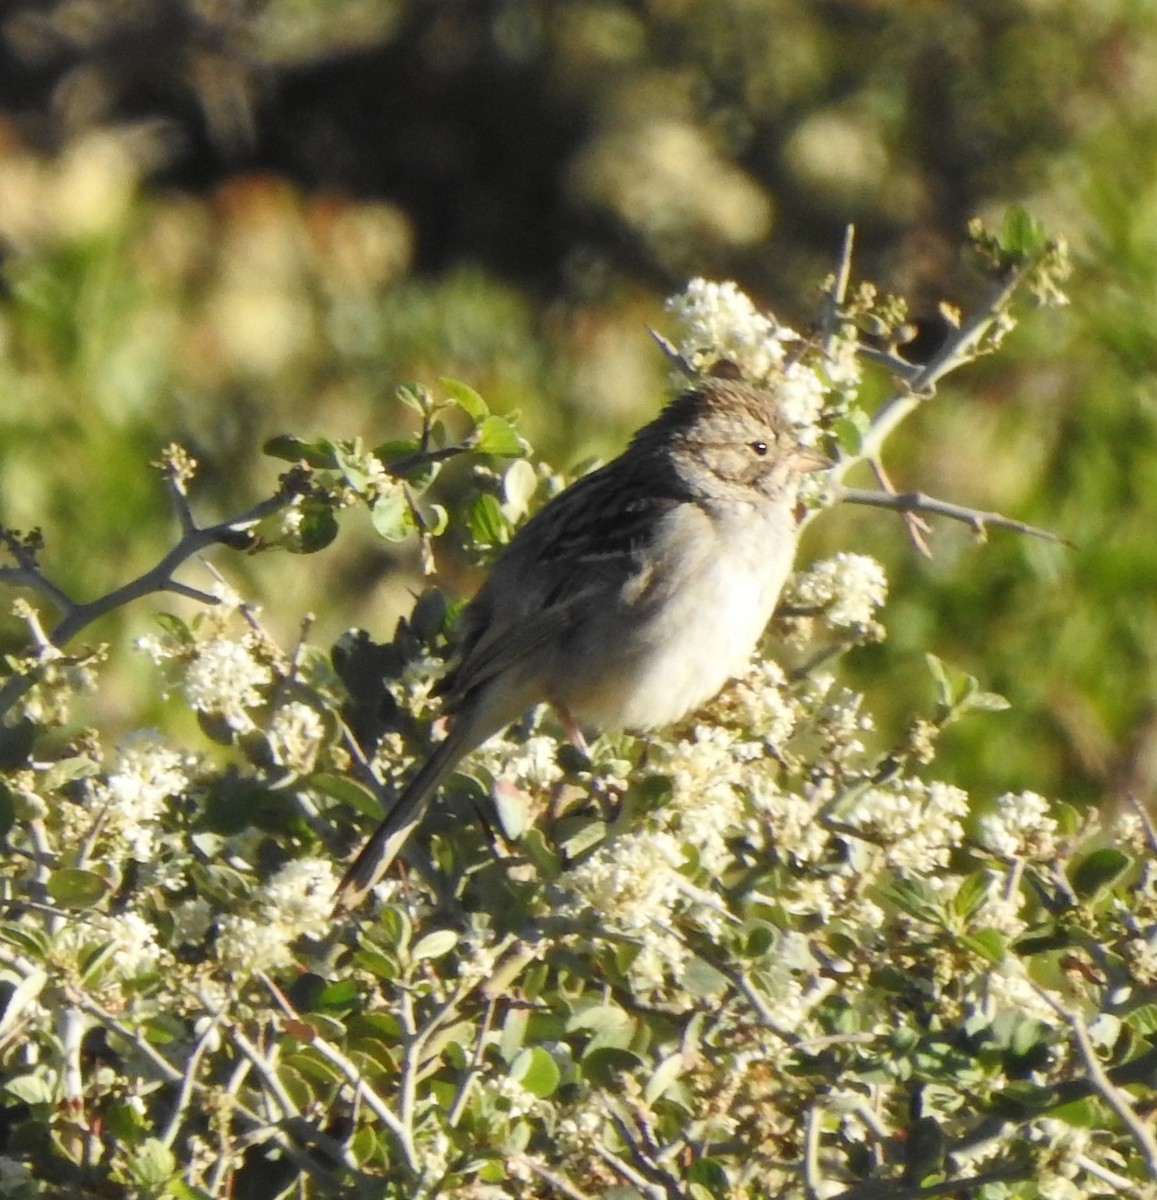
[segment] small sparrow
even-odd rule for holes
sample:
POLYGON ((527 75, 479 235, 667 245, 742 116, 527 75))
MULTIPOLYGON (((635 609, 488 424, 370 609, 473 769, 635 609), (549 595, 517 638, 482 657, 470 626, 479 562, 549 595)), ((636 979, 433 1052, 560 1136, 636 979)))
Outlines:
POLYGON ((831 466, 819 452, 800 445, 774 394, 725 378, 711 378, 683 392, 654 420, 636 433, 624 453, 556 496, 519 531, 492 566, 491 573, 461 618, 461 650, 457 664, 441 684, 449 730, 349 867, 335 894, 338 908, 353 909, 376 884, 422 818, 431 797, 462 757, 540 702, 552 703, 570 731, 582 724, 643 731, 671 724, 710 699, 746 665, 771 615, 792 566, 798 534, 797 491, 801 475, 831 466))

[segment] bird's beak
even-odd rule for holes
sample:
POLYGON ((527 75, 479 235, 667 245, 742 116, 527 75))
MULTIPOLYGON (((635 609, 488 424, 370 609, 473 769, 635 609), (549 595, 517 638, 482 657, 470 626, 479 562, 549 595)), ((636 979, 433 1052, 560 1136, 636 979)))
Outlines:
POLYGON ((796 471, 803 473, 810 473, 830 470, 835 467, 836 462, 813 447, 799 446, 792 453, 792 464, 796 471))

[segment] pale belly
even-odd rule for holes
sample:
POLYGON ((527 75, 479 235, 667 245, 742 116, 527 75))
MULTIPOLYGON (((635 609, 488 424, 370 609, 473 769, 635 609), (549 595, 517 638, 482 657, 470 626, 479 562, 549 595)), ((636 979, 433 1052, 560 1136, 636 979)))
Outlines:
POLYGON ((608 620, 588 630, 569 683, 558 698, 579 719, 601 728, 651 729, 671 724, 716 696, 728 680, 744 670, 772 614, 791 567, 795 528, 757 531, 748 525, 743 532, 743 545, 734 553, 715 553, 709 563, 690 564, 687 571, 634 609, 608 615, 608 620), (780 553, 768 553, 768 546, 781 546, 780 553))

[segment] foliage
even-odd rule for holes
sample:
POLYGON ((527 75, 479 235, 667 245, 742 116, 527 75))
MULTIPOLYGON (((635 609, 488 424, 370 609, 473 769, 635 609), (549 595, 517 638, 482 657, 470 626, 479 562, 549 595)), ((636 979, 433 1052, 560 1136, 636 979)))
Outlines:
MULTIPOLYGON (((45 565, 74 596, 99 596, 165 552, 170 534, 146 464, 175 439, 201 460, 205 514, 226 515, 270 489, 273 473, 250 448, 284 430, 374 444, 405 434, 392 398, 398 382, 450 374, 470 381, 552 460, 569 466, 610 451, 653 410, 662 380, 644 328, 662 326, 661 295, 692 275, 731 279, 798 324, 846 222, 857 224, 860 267, 910 299, 921 354, 935 351, 945 297, 977 302, 956 252, 967 219, 1026 203, 1071 241, 1080 269, 1069 310, 1031 317, 996 365, 977 364, 965 396, 950 384, 893 443, 895 486, 940 492, 1062 531, 1071 550, 1007 539, 978 550, 966 530, 939 533, 926 563, 891 523, 844 515, 808 533, 815 554, 853 545, 883 561, 895 583, 890 637, 849 666, 889 731, 902 729, 909 683, 929 646, 980 673, 1011 700, 1013 720, 961 728, 941 756, 946 777, 980 791, 1040 788, 1091 803, 1153 793, 1154 551, 1152 288, 1157 9, 1128 0, 882 2, 779 0, 572 0, 562 5, 523 0, 273 0, 243 7, 195 0, 10 0, 0 20, 0 515, 8 525, 52 528, 45 565)), ((318 636, 335 637, 347 621, 388 628, 422 582, 409 547, 383 546, 367 521, 349 525, 317 576, 288 556, 233 568, 244 587, 287 599, 286 612, 316 612, 318 636)), ((149 681, 115 658, 91 704, 101 726, 144 710, 149 681)), ((472 565, 442 554, 449 585, 468 592, 472 565)), ((453 508, 462 477, 445 471, 434 502, 453 508)), ((24 630, 1 615, 0 644, 15 651, 24 630)), ((116 610, 98 627, 101 638, 127 637, 116 610)))
MULTIPOLYGON (((334 918, 335 864, 430 746, 434 683, 456 610, 439 589, 426 588, 385 646, 353 631, 326 653, 308 633, 284 650, 253 608, 219 583, 211 594, 178 581, 180 566, 206 545, 322 553, 357 506, 383 538, 415 537, 427 564, 447 527, 484 560, 563 478, 529 458, 526 439, 469 387, 449 381, 399 393, 414 432, 370 449, 355 441, 277 436, 266 449, 291 464, 275 494, 232 519, 200 527, 193 515, 194 462, 175 447, 160 462, 183 532, 158 565, 99 601, 78 605, 41 570, 41 538, 6 530, 3 580, 41 594, 62 611, 52 630, 21 600, 30 644, 8 662, 0 819, 11 850, 2 871, 9 905, 0 933, 7 1156, 0 1161, 6 1195, 691 1196, 923 1197, 962 1191, 989 1200, 1154 1194, 1157 1148, 1144 1115, 1153 1098, 1157 841, 1140 809, 1110 824, 1029 793, 1005 795, 978 817, 964 792, 928 773, 945 728, 1003 705, 975 681, 932 659, 937 701, 891 743, 877 734, 863 697, 838 681, 831 667, 847 648, 881 639, 885 576, 865 555, 843 553, 797 571, 770 637, 786 661, 760 660, 706 709, 663 737, 602 736, 584 753, 565 743, 548 715, 534 714, 474 754, 368 911, 334 918), (191 620, 168 612, 140 643, 163 689, 197 712, 204 742, 194 751, 154 729, 117 740, 68 726, 70 705, 101 678, 103 653, 68 644, 99 613, 159 589, 205 602, 191 620), (474 466, 453 513, 429 498, 439 471, 457 459, 474 466)), ((735 287, 694 281, 670 306, 675 361, 703 371, 721 354, 789 397, 802 436, 823 440, 839 459, 811 514, 844 495, 839 476, 860 460, 878 461, 891 432, 929 397, 944 374, 1001 345, 1019 289, 1054 295, 1064 272, 1062 251, 1015 214, 999 238, 976 231, 995 272, 989 304, 964 317, 940 356, 918 367, 899 356, 903 307, 840 270, 828 281, 815 339, 762 316, 735 287), (881 404, 877 374, 899 380, 881 404)), ((925 500, 924 510, 980 525, 998 517, 925 500)))

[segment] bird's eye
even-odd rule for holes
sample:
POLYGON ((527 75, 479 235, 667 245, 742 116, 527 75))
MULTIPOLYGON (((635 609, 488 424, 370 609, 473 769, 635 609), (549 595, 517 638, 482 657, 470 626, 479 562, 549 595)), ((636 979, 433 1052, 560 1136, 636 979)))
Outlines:
POLYGON ((752 441, 749 445, 753 452, 760 457, 764 457, 768 452, 768 446, 766 442, 762 441, 752 441))

